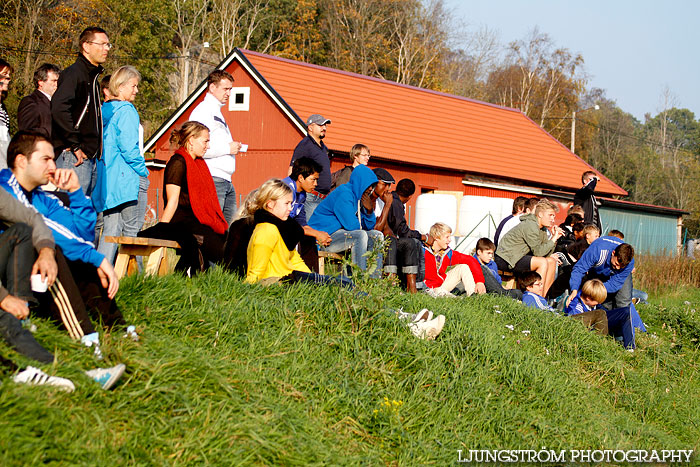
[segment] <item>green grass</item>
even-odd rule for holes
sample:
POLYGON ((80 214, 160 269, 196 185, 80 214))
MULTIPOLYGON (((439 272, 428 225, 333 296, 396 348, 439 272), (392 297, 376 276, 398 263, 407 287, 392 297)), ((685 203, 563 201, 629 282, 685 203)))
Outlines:
MULTIPOLYGON (((192 280, 172 275, 163 279, 135 277, 124 280, 118 296, 124 315, 141 330, 142 340, 137 343, 122 339, 120 331, 104 337, 105 364, 126 363, 128 372, 112 392, 103 392, 80 372, 97 364, 90 353, 50 323, 39 322, 38 339, 55 350, 59 363, 47 371, 74 379, 77 389, 72 395, 45 388, 16 385, 4 378, 0 391, 0 449, 3 466, 48 463, 89 465, 280 464, 394 464, 403 465, 456 463, 457 449, 700 449, 700 385, 698 369, 700 322, 693 306, 700 310, 700 292, 693 288, 684 300, 670 298, 640 308, 650 332, 638 338, 638 352, 629 354, 612 340, 590 333, 574 320, 529 309, 511 300, 488 296, 463 299, 433 299, 425 295, 409 296, 381 284, 372 286, 369 298, 331 287, 295 286, 252 287, 227 274, 214 272, 192 280), (448 317, 444 331, 434 343, 417 340, 385 308, 401 306, 414 312, 425 306, 448 317)), ((28 364, 9 349, 0 345, 0 354, 28 364)))

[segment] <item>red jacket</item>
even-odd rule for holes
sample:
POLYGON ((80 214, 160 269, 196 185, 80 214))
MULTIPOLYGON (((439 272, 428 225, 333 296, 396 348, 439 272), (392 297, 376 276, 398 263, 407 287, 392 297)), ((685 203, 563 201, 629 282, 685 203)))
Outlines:
POLYGON ((441 286, 446 277, 446 272, 448 267, 460 264, 467 264, 472 273, 475 283, 484 283, 484 278, 480 263, 474 257, 455 251, 448 247, 443 256, 437 256, 433 253, 432 248, 428 246, 424 246, 425 256, 425 276, 424 283, 430 288, 435 288, 441 286))

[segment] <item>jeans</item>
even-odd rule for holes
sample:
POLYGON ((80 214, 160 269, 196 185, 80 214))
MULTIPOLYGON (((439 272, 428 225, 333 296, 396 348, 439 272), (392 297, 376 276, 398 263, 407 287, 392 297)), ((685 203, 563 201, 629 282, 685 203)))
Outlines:
MULTIPOLYGON (((629 274, 622 286, 617 292, 608 293, 607 297, 602 306, 607 309, 614 309, 628 307, 632 304, 632 293, 633 287, 632 274, 629 274)), ((587 279, 598 278, 605 282, 610 278, 606 277, 598 277, 593 275, 590 277, 587 275, 582 283, 583 284, 587 279)))
POLYGON ((236 195, 235 190, 230 180, 223 179, 218 177, 213 177, 214 184, 216 189, 218 200, 226 221, 230 225, 236 213, 236 195))
POLYGON ((77 158, 72 151, 65 149, 56 160, 56 167, 59 168, 71 169, 75 171, 78 177, 82 189, 85 195, 89 197, 94 189, 96 182, 96 159, 84 159, 83 163, 76 167, 77 158))
MULTIPOLYGON (((381 232, 374 230, 358 230, 348 231, 343 229, 339 229, 331 235, 331 245, 321 248, 328 252, 337 253, 351 249, 351 261, 355 264, 362 270, 367 270, 367 258, 365 255, 368 251, 372 251, 376 243, 382 242, 384 237, 381 232)), ((370 277, 379 277, 382 265, 382 253, 380 250, 377 257, 377 267, 370 277)))
POLYGON ((311 217, 313 212, 318 206, 322 202, 322 198, 318 197, 318 196, 308 192, 304 206, 306 215, 307 222, 311 217))
POLYGON ((135 227, 138 210, 137 201, 132 202, 125 203, 115 208, 110 209, 103 212, 103 226, 100 237, 97 251, 103 254, 110 263, 114 265, 118 244, 105 241, 105 237, 110 236, 136 236, 138 230, 132 233, 135 227))
POLYGON ((485 279, 484 283, 487 293, 509 296, 510 297, 517 300, 522 300, 523 293, 518 289, 505 289, 492 272, 486 265, 481 264, 481 268, 485 279))
POLYGON ((404 238, 388 237, 389 244, 387 250, 384 262, 384 271, 389 274, 398 274, 398 266, 401 265, 401 272, 404 274, 417 274, 419 269, 419 265, 418 255, 423 252, 421 247, 411 238, 404 238))
POLYGON ((125 221, 124 232, 123 230, 125 236, 137 236, 137 233, 142 229, 145 222, 145 218, 148 207, 148 190, 150 183, 148 177, 139 177, 139 189, 137 201, 137 207, 134 218, 125 221))
POLYGON ((322 285, 331 284, 336 285, 350 289, 354 289, 354 284, 350 279, 341 276, 337 277, 325 275, 321 275, 316 273, 310 273, 299 271, 293 271, 290 275, 285 278, 285 281, 293 283, 303 282, 304 283, 310 283, 322 285))

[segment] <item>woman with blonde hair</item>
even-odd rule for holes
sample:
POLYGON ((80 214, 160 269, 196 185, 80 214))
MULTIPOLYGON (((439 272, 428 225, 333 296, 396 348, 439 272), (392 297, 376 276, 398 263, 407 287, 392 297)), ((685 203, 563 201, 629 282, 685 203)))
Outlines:
POLYGON ((279 278, 284 282, 294 282, 332 283, 348 287, 354 287, 348 278, 327 276, 312 273, 295 248, 305 235, 303 228, 293 219, 289 217, 292 205, 293 195, 291 188, 281 180, 273 178, 267 181, 249 198, 242 208, 239 217, 252 217, 254 229, 246 250, 247 260, 246 282, 252 283, 271 278, 279 278))
POLYGON ((103 212, 103 225, 98 244, 98 251, 104 255, 110 263, 114 263, 117 245, 103 240, 107 236, 136 236, 143 224, 145 211, 146 195, 149 172, 145 165, 145 160, 141 150, 141 134, 139 116, 133 104, 142 75, 133 66, 123 66, 112 75, 109 83, 110 94, 115 97, 102 105, 102 115, 104 127, 103 138, 103 157, 98 160, 96 169, 97 177, 92 199, 97 212, 103 212))
POLYGON ((139 232, 138 236, 178 241, 181 247, 181 257, 175 270, 184 271, 191 275, 204 271, 208 268, 209 264, 218 262, 223 258, 224 243, 228 226, 225 220, 219 204, 213 180, 207 166, 202 157, 209 146, 209 129, 199 122, 189 121, 173 131, 170 140, 178 148, 166 165, 164 176, 164 200, 165 206, 159 223, 148 229, 139 232))

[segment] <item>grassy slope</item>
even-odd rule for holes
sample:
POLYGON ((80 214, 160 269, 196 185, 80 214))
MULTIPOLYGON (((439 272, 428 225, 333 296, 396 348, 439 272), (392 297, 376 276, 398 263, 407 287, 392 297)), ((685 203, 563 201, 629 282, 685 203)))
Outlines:
MULTIPOLYGON (((119 333, 104 337, 107 363, 125 362, 129 371, 113 392, 103 392, 79 374, 96 363, 88 352, 51 325, 40 323, 38 339, 56 345, 60 375, 73 377, 79 388, 72 394, 5 383, 0 388, 0 452, 4 465, 58 461, 85 464, 282 463, 286 464, 383 462, 443 464, 457 460, 456 449, 570 449, 581 448, 632 449, 700 449, 700 386, 698 366, 700 319, 683 301, 641 309, 651 331, 638 339, 639 351, 631 355, 611 340, 594 335, 572 320, 523 308, 521 304, 495 297, 435 300, 424 295, 409 297, 381 287, 373 289, 371 298, 359 298, 334 288, 249 286, 226 274, 214 273, 191 281, 178 277, 159 279, 130 278, 124 281, 119 299, 126 316, 142 330, 142 342, 134 343, 120 338, 119 333), (383 308, 393 306, 415 311, 426 306, 449 317, 443 333, 436 342, 418 341, 383 308)), ((4 346, 0 353, 18 358, 4 346)), ((700 293, 694 292, 693 303, 700 301, 700 293)))

